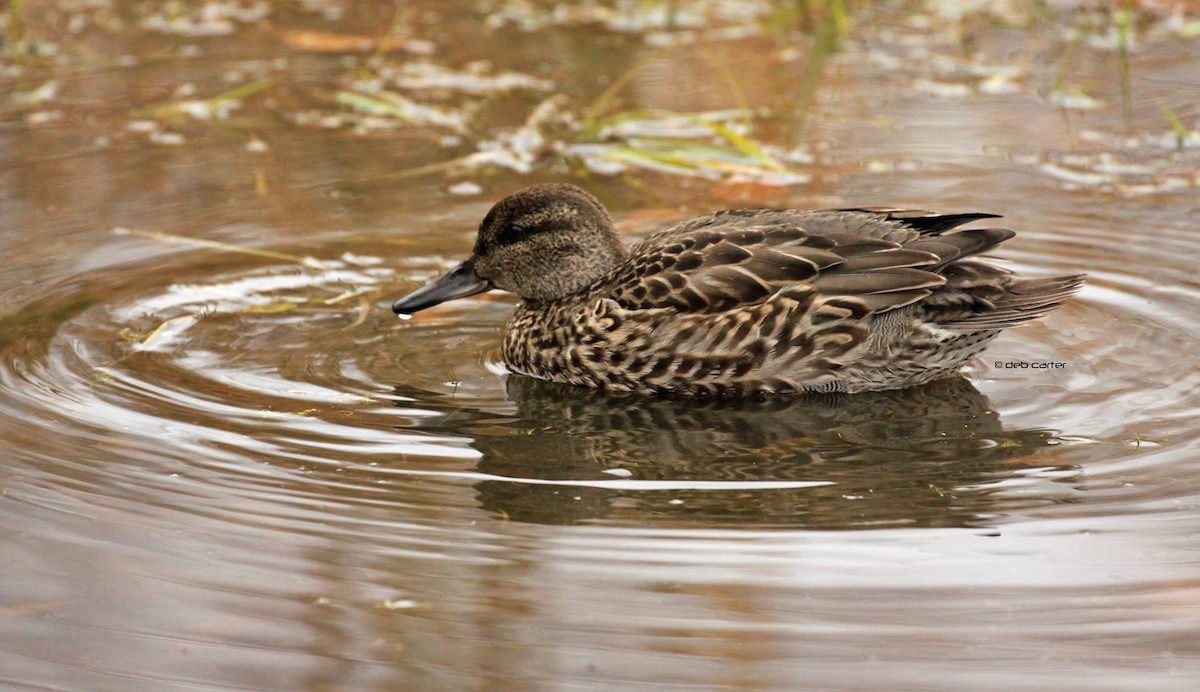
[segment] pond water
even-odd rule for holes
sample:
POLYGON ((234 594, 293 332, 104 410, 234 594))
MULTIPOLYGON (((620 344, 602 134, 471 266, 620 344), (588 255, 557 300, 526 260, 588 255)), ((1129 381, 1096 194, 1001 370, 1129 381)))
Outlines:
POLYGON ((569 8, 522 2, 104 3, 10 2, 0 86, 0 483, 0 687, 20 689, 574 689, 578 688, 1195 689, 1200 680, 1200 128, 1200 17, 1194 4, 1173 10, 1085 3, 878 3, 840 16, 816 3, 580 3, 569 8), (1023 275, 1090 274, 1081 295, 1040 322, 1006 332, 962 378, 885 394, 805 400, 684 401, 606 396, 506 375, 497 351, 512 297, 493 292, 397 321, 387 305, 464 257, 491 202, 532 181, 581 183, 607 202, 630 240, 663 223, 723 207, 884 205, 1000 213, 1019 235, 995 253, 1023 275))

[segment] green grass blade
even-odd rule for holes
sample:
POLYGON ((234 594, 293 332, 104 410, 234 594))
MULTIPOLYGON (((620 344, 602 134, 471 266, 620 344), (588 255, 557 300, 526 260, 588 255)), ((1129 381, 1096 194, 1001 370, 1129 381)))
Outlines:
POLYGON ((756 143, 727 126, 717 122, 697 120, 725 140, 744 156, 773 171, 785 171, 786 167, 764 150, 756 143))
POLYGON ((1185 142, 1189 134, 1187 127, 1183 124, 1172 110, 1167 105, 1164 101, 1160 100, 1158 102, 1159 108, 1169 123, 1176 138, 1176 152, 1182 152, 1185 142))

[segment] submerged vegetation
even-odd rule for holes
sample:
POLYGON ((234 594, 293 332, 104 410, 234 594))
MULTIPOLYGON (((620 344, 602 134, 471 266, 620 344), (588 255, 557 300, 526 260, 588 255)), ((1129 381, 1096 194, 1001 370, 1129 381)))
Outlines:
MULTIPOLYGON (((737 204, 772 204, 847 160, 861 172, 883 174, 921 169, 924 161, 847 159, 828 142, 828 126, 850 108, 855 127, 897 131, 897 124, 872 119, 870 93, 853 102, 841 92, 847 70, 885 82, 929 109, 987 107, 995 114, 1007 103, 1038 101, 1069 123, 1073 141, 1061 150, 1026 150, 1019 141, 999 154, 1066 189, 1130 196, 1169 194, 1200 189, 1200 122, 1195 103, 1138 80, 1137 62, 1147 51, 1200 41, 1200 21, 1181 5, 1165 10, 1140 2, 1076 2, 1053 7, 1038 2, 966 3, 947 0, 590 0, 568 3, 527 0, 486 0, 471 3, 223 0, 166 2, 57 0, 32 9, 16 0, 0 15, 0 127, 34 136, 76 138, 85 151, 117 148, 159 150, 164 157, 186 156, 189 146, 229 147, 233 160, 248 160, 254 195, 268 198, 276 183, 255 161, 284 155, 299 140, 321 140, 320 155, 335 158, 348 146, 347 160, 390 156, 397 166, 355 166, 282 184, 322 187, 334 195, 421 178, 455 195, 480 195, 493 177, 612 178, 633 189, 654 190, 696 185, 711 197, 737 204), (984 24, 1006 39, 980 41, 984 24)), ((237 314, 277 311, 346 313, 352 323, 363 320, 368 302, 391 285, 392 275, 356 265, 363 257, 327 262, 165 232, 117 229, 149 240, 253 255, 298 267, 295 283, 269 284, 244 303, 222 303, 224 311, 237 314)), ((154 351, 207 317, 208 298, 176 308, 129 339, 131 351, 154 351)), ((243 170, 222 172, 246 185, 243 170)))
MULTIPOLYGON (((1200 23, 1182 4, 1164 11, 1148 3, 1077 2, 1053 9, 1040 3, 871 2, 846 0, 617 0, 570 3, 500 0, 455 5, 305 1, 58 2, 34 17, 27 3, 13 0, 0 20, 3 37, 0 118, 34 128, 80 118, 111 123, 95 140, 102 145, 142 133, 152 145, 186 145, 194 128, 216 126, 239 133, 247 151, 265 151, 288 127, 345 130, 358 138, 420 140, 442 149, 445 155, 389 176, 477 176, 500 170, 525 174, 553 165, 581 175, 675 176, 777 187, 803 185, 822 161, 809 127, 814 118, 836 117, 823 102, 837 87, 839 70, 873 69, 890 79, 907 81, 911 94, 937 102, 1034 97, 1080 122, 1085 151, 1034 153, 1030 165, 1070 186, 1084 186, 1135 194, 1194 187, 1199 184, 1174 157, 1196 155, 1196 116, 1165 94, 1152 99, 1153 110, 1138 109, 1135 64, 1142 45, 1196 40, 1200 23), (182 79, 161 96, 140 89, 133 100, 99 104, 99 119, 76 93, 80 80, 50 76, 65 65, 77 74, 173 63, 182 79), (556 60, 593 60, 596 84, 565 84, 536 42, 539 31, 577 26, 608 36, 594 48, 586 41, 557 51, 556 60), (1001 23, 1058 53, 1043 66, 974 44, 979 23, 1001 23), (1080 71, 1085 50, 1089 63, 1108 63, 1118 85, 1122 128, 1082 124, 1080 113, 1109 111, 1100 83, 1106 68, 1080 71), (712 91, 711 110, 674 110, 664 82, 680 72, 680 89, 712 91), (252 56, 208 52, 210 40, 235 34, 257 47, 252 56), (463 35, 491 46, 497 58, 457 57, 447 51, 463 35), (746 41, 768 49, 758 69, 735 57, 746 41), (498 46, 523 46, 513 63, 499 63, 498 46), (743 85, 748 69, 757 73, 752 94, 743 85), (1141 146, 1168 137, 1170 148, 1141 146), (126 117, 102 118, 123 107, 126 117)), ((866 170, 895 170, 906 162, 877 162, 866 170)))

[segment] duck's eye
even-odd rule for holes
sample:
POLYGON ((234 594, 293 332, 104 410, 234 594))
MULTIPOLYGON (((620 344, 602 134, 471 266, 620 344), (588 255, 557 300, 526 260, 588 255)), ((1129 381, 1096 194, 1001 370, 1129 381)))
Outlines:
POLYGON ((510 223, 501 230, 496 239, 498 244, 509 244, 514 243, 521 239, 527 232, 526 227, 514 223, 510 223))

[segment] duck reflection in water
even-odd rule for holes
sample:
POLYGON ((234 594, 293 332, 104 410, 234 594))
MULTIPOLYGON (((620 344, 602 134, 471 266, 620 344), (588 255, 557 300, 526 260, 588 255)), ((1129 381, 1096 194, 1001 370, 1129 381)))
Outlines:
MULTIPOLYGON (((687 400, 615 394, 510 375, 506 383, 508 397, 517 406, 517 417, 462 407, 460 401, 413 392, 424 408, 444 411, 446 415, 422 419, 419 428, 468 436, 481 455, 476 471, 513 480, 484 480, 475 485, 483 508, 514 520, 558 524, 605 519, 639 522, 662 520, 674 526, 754 525, 842 529, 911 526, 988 526, 1029 499, 1005 494, 996 485, 1031 469, 1050 466, 1045 454, 1034 453, 1056 443, 1052 430, 1005 431, 986 397, 960 376, 909 389, 854 395, 820 394, 792 397, 687 400), (1036 464, 1019 462, 1033 454, 1036 464)), ((1043 494, 1036 502, 1058 501, 1043 494)))

